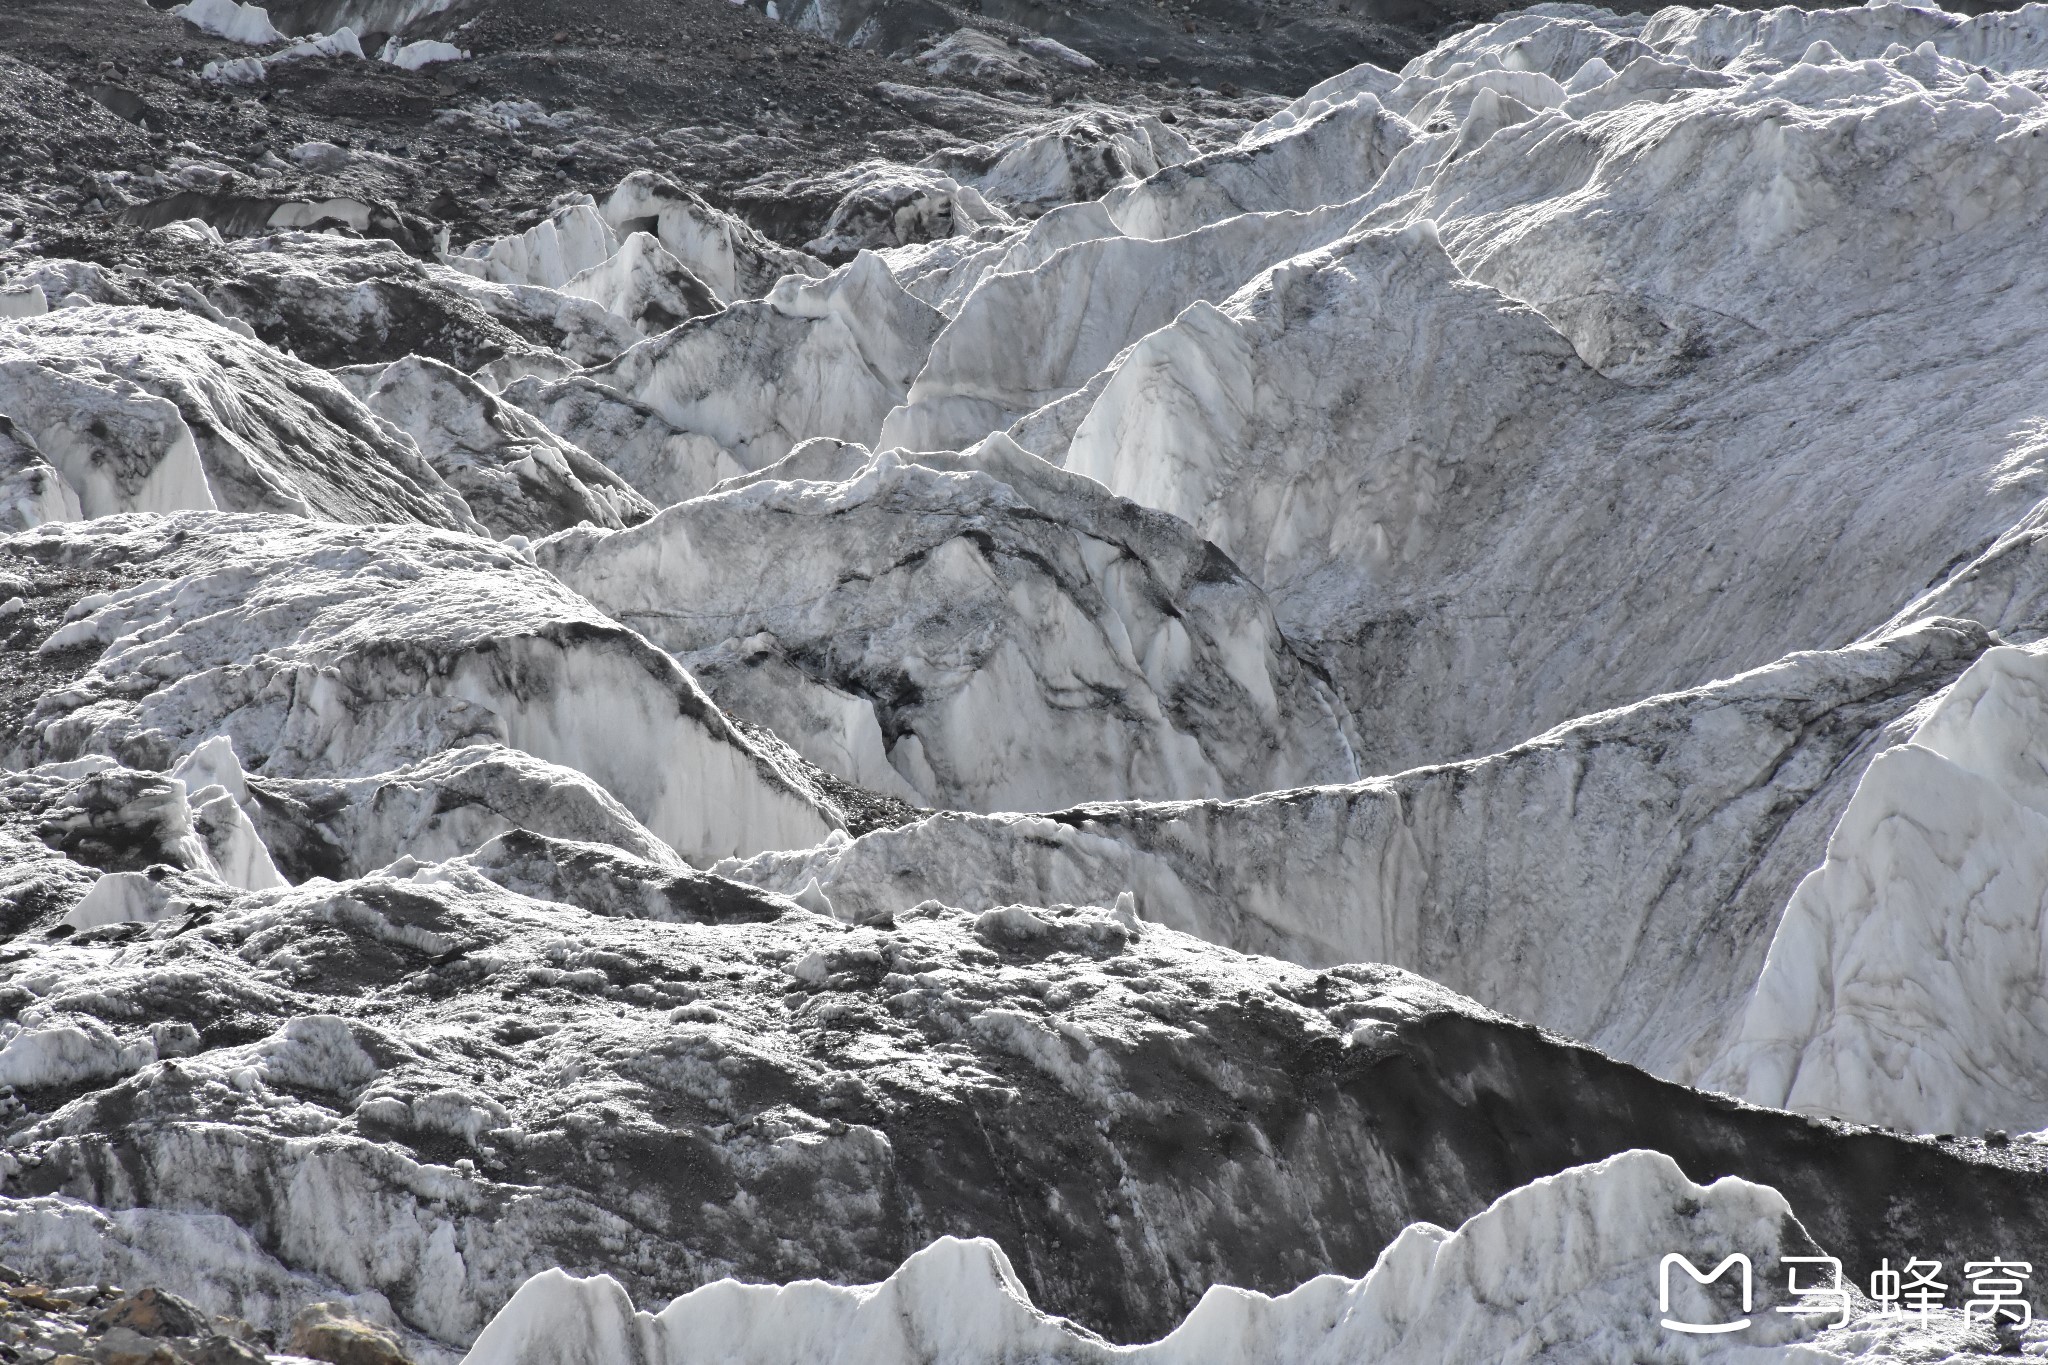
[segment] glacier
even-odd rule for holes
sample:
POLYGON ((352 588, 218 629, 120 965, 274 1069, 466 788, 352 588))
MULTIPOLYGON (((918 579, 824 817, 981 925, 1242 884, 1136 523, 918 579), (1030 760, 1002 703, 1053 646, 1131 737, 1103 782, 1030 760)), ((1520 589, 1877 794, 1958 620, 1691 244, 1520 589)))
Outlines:
POLYGON ((22 763, 63 762, 96 755, 167 764, 222 736, 230 738, 245 770, 282 777, 352 777, 384 772, 475 742, 505 744, 591 774, 671 845, 699 857, 746 850, 762 839, 809 844, 844 821, 785 748, 765 751, 736 732, 676 662, 568 593, 520 554, 477 539, 383 526, 357 530, 284 518, 239 520, 214 512, 174 526, 109 517, 40 527, 9 547, 44 566, 120 565, 121 588, 82 599, 38 648, 43 655, 68 654, 86 666, 33 701, 14 754, 22 763), (637 730, 638 744, 613 738, 637 730))
MULTIPOLYGON (((1460 24, 1399 69, 1353 65, 1288 98, 1208 90, 1116 108, 1057 92, 1116 63, 994 19, 913 48, 861 97, 920 112, 929 133, 879 140, 827 173, 713 188, 583 111, 473 102, 437 123, 579 132, 508 219, 454 226, 384 197, 399 152, 292 132, 292 159, 90 183, 126 244, 13 231, 29 200, 0 194, 0 1260, 47 1285, 159 1284, 282 1341, 309 1304, 335 1304, 429 1362, 1485 1361, 1934 1362, 2048 1352, 2048 1327, 1888 1315, 1862 1288, 1903 1256, 2048 1258, 2048 322, 2048 6, 1963 15, 1876 0, 1848 10, 1535 7, 1460 24), (1688 1337, 1662 1324, 1737 1312, 1725 1285, 1654 1294, 1663 1255, 1752 1257, 1761 1289, 1744 1333, 1688 1337), (1854 1282, 1840 1315, 1786 1311, 1785 1268, 1824 1256, 1854 1282)), ((207 100, 239 110, 340 52, 455 101, 501 56, 444 4, 193 4, 173 11, 207 100)), ((883 62, 865 20, 812 4, 772 41, 827 31, 883 62)), ((750 138, 800 137, 766 105, 750 138)))
POLYGON ((1243 794, 1357 776, 1334 697, 1290 651, 1257 590, 1179 523, 1144 512, 994 436, 959 458, 901 457, 817 438, 770 467, 665 510, 639 530, 610 536, 591 526, 535 545, 535 559, 610 615, 677 655, 728 708, 769 726, 820 765, 863 785, 900 788, 920 805, 1012 810, 1052 808, 1083 798, 1243 794), (839 707, 796 700, 817 690, 848 699, 849 719, 804 724, 799 707, 827 716, 839 707), (776 681, 742 681, 772 660, 776 681))
POLYGON ((1873 761, 1832 833, 1824 861, 1803 880, 1787 905, 1736 1036, 1710 1084, 1774 1106, 1847 1115, 1918 1131, 2048 1127, 2048 1092, 2035 1062, 2040 1016, 2029 987, 2040 978, 2048 884, 2037 857, 2048 796, 2040 747, 2048 680, 2039 649, 1990 649, 1928 707, 1907 743, 1873 761))
MULTIPOLYGON (((635 1313, 617 1282, 547 1273, 525 1284, 464 1358, 472 1365, 716 1358, 734 1361, 896 1362, 913 1359, 1046 1359, 1162 1365, 1280 1360, 1307 1362, 1449 1362, 1527 1357, 1531 1348, 1582 1359, 1613 1358, 1662 1345, 1637 1284, 1641 1263, 1669 1244, 1708 1248, 1710 1258, 1735 1247, 1769 1246, 1776 1257, 1811 1252, 1811 1243, 1774 1192, 1729 1177, 1701 1189, 1661 1155, 1637 1150, 1514 1190, 1455 1230, 1413 1224, 1360 1280, 1327 1275, 1279 1297, 1220 1288, 1209 1291, 1179 1326, 1156 1343, 1118 1349, 1034 1308, 1001 1248, 983 1241, 939 1240, 911 1257, 882 1284, 846 1288, 812 1281, 771 1288, 724 1281, 678 1297, 658 1314, 635 1313)), ((1769 1319, 1775 1344, 1811 1335, 1811 1325, 1792 1315, 1769 1319)), ((1707 1349, 1688 1360, 1759 1359, 1767 1353, 1748 1341, 1731 1352, 1707 1349)), ((1812 1353, 1814 1365, 1838 1356, 1812 1353)))
MULTIPOLYGON (((60 1110, 26 1115, 11 1141, 0 1250, 62 1279, 130 1279, 175 1238, 227 1278, 180 1280, 206 1304, 281 1315, 323 1281, 428 1348, 461 1348, 528 1277, 554 1266, 610 1274, 637 1297, 675 1279, 878 1279, 934 1235, 976 1226, 1013 1253, 1032 1300, 1121 1341, 1168 1333, 1216 1282, 1281 1294, 1328 1271, 1361 1276, 1417 1221, 1455 1226, 1518 1187, 1604 1155, 1652 1148, 1699 1180, 1731 1175, 1776 1187, 1815 1239, 1861 1273, 1888 1252, 1896 1220, 1911 1219, 1926 1253, 1958 1258, 1980 1238, 2031 1250, 2048 1202, 2038 1176, 1975 1153, 1748 1108, 1670 1084, 1497 1015, 1392 967, 1312 969, 1235 953, 1109 908, 1008 906, 977 913, 933 904, 863 927, 717 877, 608 846, 511 831, 439 864, 408 855, 366 877, 257 890, 210 890, 197 875, 168 890, 162 912, 59 936, 0 966, 0 981, 23 1002, 0 1044, 0 1077, 29 1095, 56 1083, 75 1096, 60 1110), (84 1231, 117 1212, 126 1231, 90 1240, 84 1231), (1048 1194, 1022 1205, 1008 1191, 1027 1179, 1048 1194)), ((83 779, 46 765, 14 828, 66 807, 83 779)), ((1623 1221, 1656 1206, 1616 1196, 1623 1221)))

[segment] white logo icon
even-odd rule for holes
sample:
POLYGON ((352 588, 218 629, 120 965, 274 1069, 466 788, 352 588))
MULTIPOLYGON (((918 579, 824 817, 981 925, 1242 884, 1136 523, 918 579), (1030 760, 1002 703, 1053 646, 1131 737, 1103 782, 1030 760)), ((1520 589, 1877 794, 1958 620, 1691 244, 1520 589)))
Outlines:
POLYGON ((1668 1316, 1671 1310, 1671 1271, 1674 1266, 1680 1267, 1699 1285, 1704 1286, 1718 1280, 1732 1267, 1740 1267, 1741 1306, 1745 1314, 1751 1311, 1753 1299, 1753 1273, 1750 1259, 1742 1253, 1730 1254, 1709 1273, 1702 1273, 1688 1258, 1672 1252, 1661 1259, 1659 1271, 1659 1303, 1663 1327, 1672 1331, 1691 1334, 1718 1334, 1739 1331, 1751 1325, 1748 1316, 1730 1323, 1706 1325, 1676 1321, 1668 1316))

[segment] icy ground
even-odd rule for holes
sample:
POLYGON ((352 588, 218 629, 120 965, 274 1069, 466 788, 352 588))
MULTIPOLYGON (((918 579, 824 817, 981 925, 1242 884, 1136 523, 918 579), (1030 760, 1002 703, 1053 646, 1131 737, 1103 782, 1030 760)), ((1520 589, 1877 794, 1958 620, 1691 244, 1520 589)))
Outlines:
MULTIPOLYGON (((191 159, 176 193, 102 199, 103 235, 71 234, 9 190, 0 302, 0 1259, 52 1284, 156 1285, 276 1335, 321 1301, 388 1328, 423 1362, 1065 1362, 1925 1361, 2048 1353, 2048 1329, 1970 1320, 1961 1267, 1992 1257, 2048 1264, 2048 5, 1969 17, 1901 6, 1632 14, 1554 3, 1449 35, 1397 72, 1366 64, 1218 118, 989 92, 1102 63, 1053 39, 965 27, 903 59, 924 75, 887 96, 982 136, 852 159, 763 211, 615 138, 616 175, 465 236, 382 197, 371 153, 308 140, 261 195, 191 159), (1656 1294, 1664 1253, 1754 1262, 1749 1329, 1694 1337, 1663 1325, 1739 1314, 1728 1284, 1656 1294), (1900 1318, 1864 1292, 1874 1272, 1919 1256, 1947 1265, 1951 1291, 1927 1317, 1900 1318), (1855 1287, 1837 1314, 1787 1301, 1787 1267, 1834 1255, 1855 1287)), ((226 93, 356 61, 435 81, 468 10, 197 2, 176 22, 247 51, 198 79, 226 93)), ((576 117, 478 105, 460 118, 573 132, 576 117)), ((812 4, 790 20, 815 37, 856 16, 812 4)))

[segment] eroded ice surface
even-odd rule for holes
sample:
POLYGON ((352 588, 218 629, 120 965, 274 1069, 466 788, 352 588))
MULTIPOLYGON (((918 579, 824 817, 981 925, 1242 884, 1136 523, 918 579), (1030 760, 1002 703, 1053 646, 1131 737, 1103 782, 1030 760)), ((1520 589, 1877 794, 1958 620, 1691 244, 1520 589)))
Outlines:
POLYGON ((589 774, 675 849, 699 858, 775 843, 807 845, 841 820, 802 774, 738 735, 674 660, 598 613, 518 554, 476 538, 394 527, 350 528, 289 519, 200 514, 168 522, 129 518, 49 525, 10 543, 17 553, 52 570, 113 569, 127 586, 79 603, 39 652, 84 657, 73 678, 35 699, 13 753, 29 764, 99 754, 165 766, 219 735, 229 737, 248 772, 287 778, 354 777, 394 770, 467 743, 503 743, 589 774))
MULTIPOLYGON (((1361 1280, 1325 1275, 1279 1297, 1213 1288, 1173 1332, 1150 1345, 1117 1348, 1035 1308, 1008 1258, 993 1242, 942 1239, 914 1255, 883 1283, 848 1288, 813 1281, 774 1287, 723 1281, 678 1297, 657 1314, 637 1313, 617 1281, 547 1273, 528 1282, 478 1338, 467 1365, 595 1364, 620 1359, 674 1362, 709 1358, 749 1365, 799 1360, 828 1365, 904 1365, 909 1361, 1043 1359, 1140 1365, 1244 1365, 1268 1361, 1418 1364, 1526 1358, 1623 1359, 1646 1353, 1697 1361, 1781 1358, 1764 1347, 1813 1337, 1814 1315, 1775 1312, 1789 1302, 1780 1285, 1752 1304, 1767 1325, 1738 1347, 1665 1354, 1670 1340, 1643 1290, 1644 1268, 1678 1245, 1708 1264, 1739 1251, 1759 1263, 1766 1280, 1782 1280, 1782 1257, 1815 1250, 1777 1192, 1730 1178, 1700 1188, 1663 1155, 1636 1150, 1518 1188, 1452 1232, 1426 1223, 1410 1226, 1361 1280)), ((1671 1310, 1682 1321, 1729 1320, 1735 1297, 1682 1280, 1671 1310)))
POLYGON ((1051 808, 1085 798, 1240 794, 1357 776, 1336 701, 1326 685, 1289 650, 1256 588, 1182 524, 1106 494, 1100 485, 1053 468, 996 435, 963 456, 898 457, 819 440, 727 491, 674 506, 634 532, 573 531, 535 548, 538 561, 612 615, 677 654, 730 709, 773 728, 818 764, 860 784, 903 791, 919 804, 987 810, 1051 808))
POLYGON ((2048 870, 2041 862, 2048 832, 2048 654, 2004 646, 1987 652, 1930 706, 1908 743, 1879 757, 1864 775, 1830 840, 1826 858, 1790 899, 1730 1054, 1707 1080, 1757 1102, 1925 1131, 2048 1128, 2048 1078, 2041 1066, 2044 1014, 2037 990, 2047 964, 2048 870))

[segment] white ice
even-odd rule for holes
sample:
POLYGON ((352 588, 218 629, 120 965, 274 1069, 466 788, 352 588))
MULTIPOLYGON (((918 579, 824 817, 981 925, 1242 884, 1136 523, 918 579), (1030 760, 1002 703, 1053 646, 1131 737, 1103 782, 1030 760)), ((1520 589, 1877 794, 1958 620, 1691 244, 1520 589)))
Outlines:
POLYGON ((235 0, 188 0, 171 11, 207 33, 233 41, 253 45, 262 45, 282 40, 285 36, 273 26, 268 11, 264 7, 235 0))
POLYGON ((464 1365, 597 1365, 625 1359, 665 1365, 712 1359, 732 1365, 913 1365, 913 1361, 1062 1361, 1078 1365, 1449 1365, 1527 1359, 1704 1362, 1835 1361, 1835 1354, 1772 1349, 1813 1337, 1819 1313, 1786 1313, 1780 1257, 1813 1253, 1812 1244, 1777 1191, 1730 1177, 1699 1187, 1660 1152, 1633 1151, 1521 1186, 1453 1231, 1420 1222, 1406 1229, 1362 1280, 1326 1275, 1278 1297, 1222 1286, 1212 1287, 1176 1330, 1153 1344, 1118 1347, 1035 1308, 1001 1248, 989 1241, 940 1238, 879 1284, 842 1286, 813 1281, 764 1286, 725 1280, 682 1294, 657 1314, 638 1312, 616 1280, 548 1271, 528 1281, 477 1338, 464 1365), (1669 1311, 1679 1320, 1714 1324, 1748 1315, 1741 1337, 1673 1335, 1661 1325, 1656 1270, 1665 1253, 1680 1250, 1704 1268, 1740 1252, 1758 1268, 1756 1297, 1741 1305, 1728 1279, 1710 1289, 1677 1274, 1669 1311))
POLYGON ((1829 842, 1826 861, 1802 883, 1785 910, 1735 1043, 1704 1081, 1760 1103, 1920 1132, 2048 1128, 2048 1007, 2037 988, 2048 971, 2048 649, 1991 649, 1927 709, 1911 740, 1873 762, 1829 842))
POLYGON ((997 436, 959 456, 909 456, 814 440, 759 475, 666 510, 639 529, 614 534, 579 529, 535 547, 539 561, 601 608, 679 655, 728 707, 772 727, 814 761, 855 782, 873 781, 877 756, 920 803, 983 810, 1054 808, 1085 799, 1221 797, 1357 777, 1342 713, 1328 689, 1286 646, 1259 592, 1181 524, 1107 495, 1100 485, 1061 471, 997 436), (780 706, 761 680, 721 688, 762 668, 812 681, 780 706))

